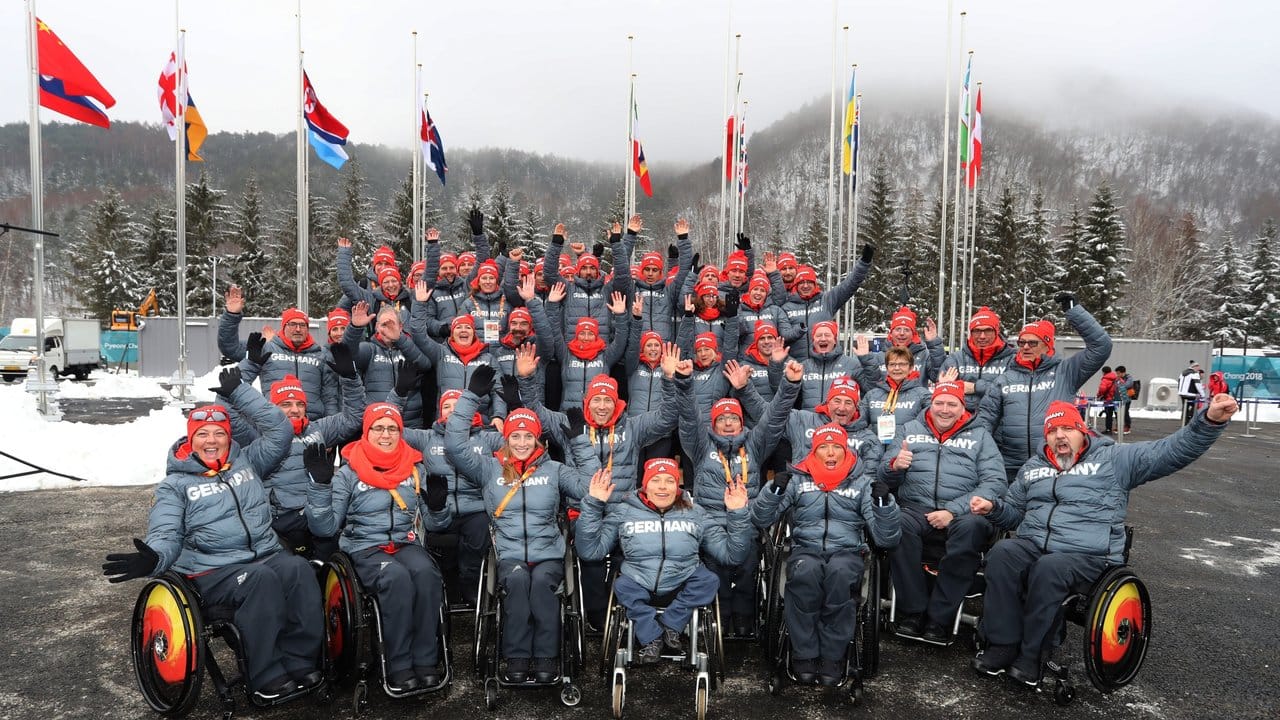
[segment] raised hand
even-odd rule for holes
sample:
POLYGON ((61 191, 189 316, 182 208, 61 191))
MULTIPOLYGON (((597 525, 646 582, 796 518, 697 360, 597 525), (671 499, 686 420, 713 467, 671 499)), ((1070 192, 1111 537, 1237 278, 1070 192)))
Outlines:
POLYGON ((635 234, 639 234, 643 228, 643 220, 639 214, 634 214, 628 219, 627 228, 628 233, 635 234))
POLYGON ((911 466, 913 459, 913 453, 909 448, 908 443, 904 441, 898 455, 891 461, 891 468, 895 470, 906 470, 911 466))
POLYGON ((585 243, 581 242, 574 242, 569 245, 570 249, 576 256, 580 256, 586 252, 586 247, 585 243))
POLYGON ((225 368, 219 373, 219 385, 209 389, 224 397, 230 398, 233 392, 242 385, 242 376, 239 367, 231 367, 225 368))
POLYGON ((789 360, 785 367, 785 375, 788 381, 793 382, 798 382, 803 378, 804 372, 804 368, 802 364, 794 360, 789 360))
POLYGON ((339 237, 337 240, 337 246, 340 248, 352 248, 352 243, 348 238, 344 237, 339 237))
POLYGON ((725 489, 724 502, 725 508, 730 511, 743 509, 747 507, 749 497, 746 485, 739 480, 735 479, 732 483, 727 484, 725 489))
POLYGON ((615 221, 611 225, 608 237, 611 242, 621 238, 622 226, 620 222, 615 221))
POLYGON ((679 346, 675 343, 667 342, 663 344, 663 350, 661 360, 661 365, 665 376, 669 378, 673 378, 681 361, 681 352, 679 346))
POLYGON ((341 377, 349 379, 357 378, 356 368, 351 348, 345 343, 339 342, 328 345, 333 361, 326 361, 326 365, 341 377))
POLYGON ((250 361, 260 366, 265 365, 273 354, 264 350, 267 340, 267 338, 261 333, 254 332, 249 335, 246 345, 246 355, 250 361))
POLYGON ((679 256, 679 250, 677 246, 673 244, 669 244, 667 250, 667 256, 668 260, 673 261, 677 260, 679 256))
POLYGON ((602 502, 608 502, 615 488, 615 484, 611 481, 611 471, 603 469, 599 469, 593 475, 590 484, 589 492, 590 496, 602 502))
POLYGON ((522 261, 524 254, 524 249, 521 247, 513 247, 508 252, 508 257, 512 260, 516 262, 522 261))
POLYGON ((426 302, 431 298, 432 291, 424 280, 421 278, 414 283, 415 302, 426 302))
POLYGON ((1206 417, 1211 421, 1217 423, 1224 423, 1230 420, 1239 409, 1238 404, 1234 397, 1229 394, 1224 393, 1220 393, 1211 398, 1206 413, 1206 417))
POLYGON ((401 397, 409 397, 411 393, 416 392, 418 388, 420 379, 420 372, 415 363, 410 362, 406 362, 401 364, 396 376, 394 388, 395 394, 401 397))
POLYGON ((558 239, 560 244, 564 243, 567 237, 567 231, 566 227, 562 222, 555 225, 553 232, 553 240, 558 239))
POLYGON ((145 543, 141 539, 133 538, 133 543, 138 552, 132 553, 113 553, 106 556, 106 562, 102 563, 103 575, 108 577, 110 583, 117 583, 150 575, 159 563, 159 555, 145 543))
POLYGON ((621 292, 615 291, 610 295, 610 301, 607 306, 611 313, 615 315, 621 315, 625 313, 627 308, 625 297, 621 292))
POLYGON ((861 260, 866 263, 871 264, 876 249, 874 245, 868 243, 863 246, 861 253, 861 260))
POLYGON ((467 389, 472 393, 482 398, 492 392, 495 375, 495 371, 493 367, 489 365, 479 365, 473 372, 468 384, 467 389))
POLYGON ((524 300, 526 304, 536 296, 536 281, 533 272, 519 279, 518 288, 519 296, 524 300))
POLYGON ((959 376, 959 371, 957 367, 953 367, 940 371, 938 378, 938 382, 955 382, 959 376))
POLYGON ((635 318, 639 319, 643 318, 644 295, 638 292, 632 304, 632 314, 635 318))
POLYGON ((736 237, 735 247, 739 250, 746 252, 752 247, 750 238, 746 235, 739 232, 736 237))
POLYGON ((243 310, 244 302, 242 290, 238 285, 232 285, 226 292, 224 300, 224 307, 227 313, 241 314, 243 310))
POLYGON ((540 359, 537 355, 535 346, 530 343, 525 343, 517 348, 515 352, 515 369, 518 376, 523 377, 530 377, 536 372, 540 359))
POLYGON ((438 243, 440 236, 440 231, 433 227, 427 229, 425 233, 425 238, 427 243, 438 243))
POLYGON ((735 389, 740 390, 744 389, 750 380, 751 375, 751 371, 750 367, 735 360, 730 360, 725 363, 723 373, 725 377, 735 389))
POLYGON ((1073 292, 1063 291, 1055 295, 1055 300, 1060 306, 1064 312, 1069 311, 1073 306, 1077 304, 1077 300, 1076 296, 1073 292))
POLYGON ((777 271, 777 267, 776 254, 772 252, 766 252, 763 257, 763 270, 768 274, 777 271))
POLYGON ((276 336, 276 329, 269 325, 264 325, 261 331, 261 333, 266 342, 271 342, 276 336))
POLYGON ((692 315, 695 309, 693 297, 691 294, 686 294, 684 302, 684 311, 686 315, 692 315))
POLYGON ((931 318, 927 318, 925 324, 925 339, 929 341, 937 339, 938 333, 936 322, 931 318))
MULTIPOLYGON (((675 221, 674 230, 677 236, 688 235, 690 231, 690 224, 688 220, 684 218, 680 218, 675 221)), ((671 257, 677 257, 676 255, 671 257)))
POLYGON ((732 288, 725 294, 724 303, 721 313, 724 318, 735 318, 739 312, 740 300, 739 290, 732 288))
POLYGON ((855 336, 855 355, 862 356, 869 354, 870 348, 869 338, 864 334, 859 334, 855 336))
POLYGON ((562 301, 567 296, 566 285, 562 282, 558 282, 550 288, 547 298, 548 302, 554 303, 562 301))
POLYGON ((501 396, 508 412, 515 410, 524 406, 519 393, 517 378, 504 374, 500 377, 501 391, 501 396))
POLYGON ((602 243, 596 242, 598 243, 593 244, 592 251, 592 255, 598 258, 602 258, 605 250, 605 245, 602 243))
POLYGON ((315 443, 309 443, 304 447, 303 458, 304 466, 313 483, 325 485, 330 484, 334 473, 334 459, 323 444, 315 443))
POLYGON ((770 361, 777 363, 784 363, 787 359, 789 355, 789 347, 779 342, 775 346, 770 355, 770 361))
POLYGON ((475 236, 483 235, 484 231, 483 229, 484 221, 483 215, 478 207, 473 207, 470 212, 468 219, 472 235, 475 236))
MULTIPOLYGON (((356 302, 351 311, 351 325, 358 327, 366 327, 372 320, 369 304, 364 300, 356 302)), ((426 285, 420 279, 419 284, 426 285)))
POLYGON ((694 368, 692 359, 681 359, 676 366, 676 374, 682 377, 687 377, 691 376, 694 368))

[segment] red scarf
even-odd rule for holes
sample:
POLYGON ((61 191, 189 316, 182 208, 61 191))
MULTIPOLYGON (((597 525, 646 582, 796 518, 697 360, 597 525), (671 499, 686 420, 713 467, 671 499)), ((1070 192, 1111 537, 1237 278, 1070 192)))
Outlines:
POLYGON ((959 432, 973 416, 966 409, 950 430, 944 432, 940 432, 935 425, 929 411, 925 411, 925 420, 926 424, 941 444, 945 442, 959 432))
POLYGON ((387 452, 377 448, 365 438, 349 444, 341 452, 356 473, 359 480, 370 486, 387 490, 393 489, 412 474, 414 465, 424 460, 421 452, 401 440, 394 450, 387 452))
POLYGON ((746 348, 745 355, 754 360, 761 365, 768 366, 770 362, 770 359, 762 355, 758 347, 758 342, 754 341, 746 348))
POLYGON ((290 422, 295 436, 300 436, 309 423, 309 419, 305 416, 298 418, 290 418, 290 422))
POLYGON ((518 347, 525 342, 533 341, 535 337, 535 333, 532 330, 526 337, 524 341, 517 343, 509 332, 504 336, 501 339, 502 344, 509 348, 514 349, 518 347))
POLYGON ((754 311, 760 311, 765 305, 768 296, 757 305, 753 305, 749 293, 742 295, 740 302, 742 305, 754 311))
POLYGON ((461 361, 465 365, 469 364, 487 348, 487 344, 474 339, 471 345, 467 346, 460 346, 451 337, 448 342, 450 346, 461 361))
POLYGON ((713 306, 702 308, 697 313, 698 317, 708 322, 714 321, 720 317, 721 311, 717 308, 713 306))
POLYGON ((524 476, 530 469, 536 465, 538 460, 544 455, 544 448, 536 445, 534 450, 526 460, 519 460, 512 455, 509 450, 505 448, 495 451, 494 455, 503 465, 509 465, 514 469, 518 476, 524 476))
POLYGON ((298 353, 303 351, 315 344, 312 337, 309 332, 302 343, 296 346, 286 337, 282 334, 278 335, 279 338, 284 346, 293 352, 298 353))
POLYGON ((584 361, 590 361, 595 359, 608 345, 601 337, 597 336, 596 339, 590 342, 583 342, 576 337, 571 341, 567 345, 568 350, 576 357, 584 361))
POLYGON ((902 384, 911 380, 918 380, 920 376, 919 372, 913 369, 907 376, 900 381, 896 381, 892 378, 886 375, 886 383, 891 390, 899 390, 902 384))
POLYGON ((815 281, 814 286, 814 291, 807 296, 796 290, 795 291, 798 297, 807 302, 820 295, 822 291, 819 285, 815 281))
POLYGON ((812 452, 797 467, 811 476, 817 486, 825 492, 829 492, 835 489, 851 474, 857 463, 857 455, 852 451, 847 449, 844 458, 835 469, 827 469, 824 463, 820 462, 812 452))
POLYGON ((1041 356, 1032 361, 1024 361, 1020 355, 1015 355, 1014 362, 1019 365, 1031 371, 1035 371, 1046 356, 1041 356))
POLYGON ((995 355, 1004 349, 1005 343, 1002 338, 997 337, 995 341, 985 349, 979 348, 974 344, 972 338, 967 341, 968 348, 975 359, 980 366, 985 366, 991 359, 995 355))

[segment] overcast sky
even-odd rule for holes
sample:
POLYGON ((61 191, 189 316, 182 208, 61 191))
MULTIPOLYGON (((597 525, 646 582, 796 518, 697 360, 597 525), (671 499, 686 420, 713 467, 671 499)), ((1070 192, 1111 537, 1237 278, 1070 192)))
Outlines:
MULTIPOLYGON (((632 69, 637 74, 641 135, 650 162, 709 160, 721 149, 728 30, 742 35, 740 63, 750 126, 758 129, 827 92, 831 84, 833 8, 831 0, 555 0, 523 1, 302 0, 305 65, 322 102, 351 129, 350 141, 409 146, 413 135, 413 29, 418 31, 418 56, 434 116, 448 147, 508 146, 578 158, 624 162, 629 33, 635 35, 632 69)), ((995 123, 1001 106, 1042 107, 1049 113, 1088 112, 1087 88, 1101 82, 1172 108, 1246 109, 1280 119, 1276 74, 1280 69, 1280 4, 1269 0, 1205 2, 1140 0, 1078 0, 1068 3, 1027 0, 954 0, 954 12, 969 11, 964 46, 975 51, 974 76, 984 81, 985 123, 995 123)), ((297 40, 294 0, 208 0, 181 3, 181 26, 186 28, 191 91, 210 130, 287 132, 295 128, 297 40)), ((175 42, 174 3, 160 0, 39 0, 37 12, 115 96, 111 119, 159 122, 155 82, 175 42)), ((947 44, 947 0, 839 0, 838 23, 849 26, 849 59, 859 65, 859 86, 873 115, 877 99, 901 90, 934 95, 941 113, 947 44)), ((26 121, 24 2, 0 2, 0 123, 26 121)), ((960 76, 959 20, 954 23, 954 75, 960 76)), ((844 64, 844 35, 838 32, 837 57, 844 64)), ((60 116, 44 109, 43 122, 60 116)))

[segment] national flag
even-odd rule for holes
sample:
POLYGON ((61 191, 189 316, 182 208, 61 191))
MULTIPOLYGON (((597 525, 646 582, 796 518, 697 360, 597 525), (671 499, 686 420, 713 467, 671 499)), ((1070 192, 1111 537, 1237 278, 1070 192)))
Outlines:
POLYGON ((959 108, 959 128, 958 145, 960 152, 960 166, 965 167, 969 158, 970 92, 969 92, 972 55, 970 55, 968 60, 961 90, 959 108))
POLYGON ((851 79, 848 96, 846 102, 842 148, 842 167, 844 175, 851 175, 855 172, 856 131, 858 120, 858 113, 856 91, 856 72, 851 79))
POLYGON ((171 142, 177 138, 176 118, 181 113, 184 117, 189 161, 204 161, 198 153, 208 133, 207 129, 199 112, 196 108, 188 90, 185 107, 178 107, 177 94, 180 77, 182 86, 187 87, 185 55, 182 51, 181 40, 179 50, 171 55, 158 80, 158 97, 163 121, 171 142), (183 67, 180 73, 176 63, 178 54, 184 56, 183 67))
POLYGON ((967 174, 967 187, 972 190, 975 186, 981 171, 982 149, 982 122, 981 118, 982 104, 982 90, 979 86, 976 97, 971 137, 972 141, 972 152, 967 174))
POLYGON ((652 197, 652 188, 644 152, 638 133, 638 109, 633 97, 632 104, 633 117, 631 135, 633 159, 633 170, 639 181, 640 187, 647 197, 652 197))
POLYGON ((724 175, 726 180, 730 180, 733 176, 732 161, 735 144, 735 117, 731 114, 726 121, 726 148, 724 156, 724 175))
POLYGON ((116 104, 114 98, 45 23, 36 17, 38 67, 40 92, 39 101, 40 105, 79 121, 107 128, 111 124, 104 110, 116 104))
POLYGON ((746 148, 745 131, 745 113, 743 113, 738 124, 738 192, 740 196, 745 195, 749 183, 748 166, 748 157, 746 148))
POLYGON ((335 168, 339 170, 348 158, 344 148, 350 130, 339 121, 321 104, 304 70, 303 75, 303 87, 304 115, 308 128, 309 142, 316 151, 318 157, 335 168))
POLYGON ((426 108, 422 107, 420 113, 420 128, 421 148, 426 166, 435 172, 443 185, 445 185, 447 168, 442 139, 435 124, 426 108))

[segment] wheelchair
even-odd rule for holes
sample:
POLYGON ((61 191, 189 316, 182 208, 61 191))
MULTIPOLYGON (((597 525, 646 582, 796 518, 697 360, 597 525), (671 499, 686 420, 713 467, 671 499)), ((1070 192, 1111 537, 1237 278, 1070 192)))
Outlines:
POLYGON ((572 544, 566 540, 564 562, 565 571, 564 580, 557 592, 560 598, 561 637, 559 659, 559 676, 550 682, 540 683, 532 679, 519 683, 512 683, 503 679, 500 668, 503 622, 503 593, 497 570, 496 542, 491 541, 489 550, 481 564, 479 593, 475 609, 474 664, 478 677, 483 683, 486 709, 491 711, 497 708, 500 688, 559 688, 560 702, 567 707, 576 707, 582 700, 581 690, 577 683, 584 665, 584 620, 583 601, 580 586, 580 570, 572 544))
MULTIPOLYGON (((837 688, 842 688, 852 704, 860 704, 864 695, 863 682, 878 672, 880 633, 884 620, 884 605, 880 600, 884 593, 888 578, 886 552, 874 548, 862 554, 864 567, 857 605, 855 629, 845 656, 845 671, 837 688)), ((788 683, 801 684, 791 671, 789 633, 783 615, 788 560, 793 547, 788 528, 777 527, 772 533, 775 544, 769 550, 769 569, 766 586, 764 649, 766 661, 772 664, 767 687, 771 695, 778 696, 788 683)))
MULTIPOLYGON (((949 646, 959 639, 962 627, 969 629, 968 644, 971 650, 978 650, 977 628, 981 615, 981 599, 985 591, 985 576, 983 570, 986 554, 1000 535, 996 534, 986 546, 977 571, 951 624, 951 640, 944 646, 949 646)), ((921 569, 927 580, 926 586, 932 592, 934 579, 938 576, 940 560, 946 555, 946 535, 942 533, 931 533, 925 536, 922 550, 921 569)), ((886 561, 882 592, 879 597, 883 613, 886 613, 884 629, 894 628, 897 621, 897 596, 886 561)), ((912 641, 934 644, 919 638, 898 636, 912 641)))
POLYGON ((248 690, 241 632, 233 623, 229 609, 220 607, 203 609, 194 585, 172 570, 147 582, 136 601, 131 622, 131 654, 136 681, 148 706, 163 717, 177 718, 188 715, 198 703, 205 672, 213 683, 225 720, 232 718, 236 709, 233 689, 242 688, 254 707, 273 707, 314 693, 323 702, 331 698, 328 681, 324 679, 317 685, 268 701, 262 700, 248 690), (228 678, 219 665, 213 648, 213 639, 221 638, 235 656, 238 674, 228 678))
POLYGON ((1076 689, 1066 664, 1052 659, 1053 650, 1067 640, 1067 622, 1083 627, 1082 652, 1085 675, 1098 692, 1108 694, 1126 686, 1136 677, 1145 659, 1152 633, 1152 607, 1147 587, 1127 563, 1133 538, 1133 527, 1125 526, 1126 538, 1122 563, 1109 565, 1094 581, 1077 584, 1063 601, 1057 625, 1045 650, 1043 674, 1037 692, 1050 692, 1047 681, 1051 679, 1054 702, 1061 706, 1068 706, 1075 699, 1076 689))
POLYGON ((440 682, 436 686, 418 688, 407 692, 394 692, 387 686, 381 615, 377 597, 361 586, 350 556, 340 551, 333 554, 323 568, 322 593, 325 629, 324 644, 334 684, 342 684, 355 677, 355 683, 351 708, 357 715, 368 707, 369 668, 376 664, 378 677, 384 693, 389 697, 398 699, 446 691, 452 683, 452 655, 449 641, 450 617, 446 599, 439 610, 438 649, 443 671, 440 682))
MULTIPOLYGON (((661 658, 679 663, 695 673, 695 709, 698 720, 706 720, 710 696, 724 680, 724 640, 721 623, 719 597, 715 597, 710 604, 694 609, 686 629, 689 640, 689 648, 677 653, 663 652, 661 658)), ((615 569, 611 580, 603 635, 600 674, 609 679, 611 690, 611 705, 613 717, 618 720, 622 719, 625 703, 627 674, 632 665, 636 649, 633 626, 626 613, 626 608, 614 598, 613 584, 619 572, 615 569)), ((659 596, 651 596, 660 618, 677 593, 673 592, 659 596)))

